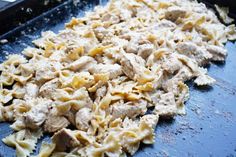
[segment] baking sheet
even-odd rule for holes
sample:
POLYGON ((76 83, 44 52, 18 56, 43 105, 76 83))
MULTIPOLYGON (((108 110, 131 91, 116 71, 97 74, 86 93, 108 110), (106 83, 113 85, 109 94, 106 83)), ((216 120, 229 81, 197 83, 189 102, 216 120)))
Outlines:
MULTIPOLYGON (((209 75, 216 79, 217 83, 212 86, 201 88, 194 86, 191 81, 188 83, 190 87, 190 98, 186 104, 187 115, 183 116, 178 116, 171 120, 161 120, 156 129, 156 135, 155 144, 151 145, 142 145, 139 151, 133 156, 138 157, 163 157, 167 156, 182 157, 205 157, 209 156, 214 157, 236 157, 236 44, 231 42, 227 42, 226 47, 229 53, 225 63, 220 63, 214 64, 208 67, 209 75)), ((78 6, 74 6, 72 1, 69 1, 52 10, 20 27, 0 37, 0 40, 4 38, 8 39, 8 43, 0 45, 0 62, 2 62, 7 54, 12 53, 20 53, 26 46, 32 46, 31 41, 39 37, 41 31, 51 30, 57 32, 64 27, 64 23, 69 21, 72 16, 83 16, 85 10, 91 10, 95 5, 99 4, 99 0, 89 0, 85 1, 81 1, 78 6)), ((15 157, 15 149, 6 146, 0 141, 0 157, 15 157)), ((0 123, 0 139, 8 135, 12 132, 7 123, 0 123)), ((49 135, 47 135, 40 139, 35 152, 36 155, 43 140, 50 140, 49 135)))

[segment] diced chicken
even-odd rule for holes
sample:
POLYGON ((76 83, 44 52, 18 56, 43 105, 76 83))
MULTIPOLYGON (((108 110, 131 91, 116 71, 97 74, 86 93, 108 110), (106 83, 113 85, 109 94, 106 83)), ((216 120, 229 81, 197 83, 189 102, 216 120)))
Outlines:
POLYGON ((97 90, 95 94, 96 97, 101 97, 105 96, 105 95, 107 91, 107 90, 106 86, 103 86, 98 89, 97 90))
POLYGON ((123 72, 124 72, 126 76, 133 80, 137 81, 141 83, 144 83, 150 81, 154 79, 153 75, 152 75, 150 70, 145 67, 145 60, 139 56, 136 55, 131 53, 126 53, 122 58, 120 62, 121 62, 123 72))
POLYGON ((198 46, 195 44, 191 42, 182 42, 184 43, 179 43, 176 48, 178 52, 187 56, 196 60, 199 65, 203 65, 209 62, 209 61, 212 57, 212 55, 207 51, 203 48, 198 46))
POLYGON ((47 117, 48 112, 49 114, 49 110, 51 102, 51 101, 44 100, 42 99, 43 100, 38 100, 37 104, 31 108, 31 110, 26 113, 23 117, 24 117, 24 122, 26 127, 32 129, 36 129, 41 128, 39 127, 43 124, 47 117))
POLYGON ((127 46, 126 47, 126 52, 128 53, 132 53, 137 54, 139 45, 137 44, 139 43, 133 42, 129 42, 127 46))
POLYGON ((81 71, 87 71, 91 68, 95 66, 96 66, 97 63, 95 59, 89 56, 83 56, 81 57, 77 60, 70 64, 69 64, 67 68, 71 70, 80 72, 81 71))
POLYGON ((68 129, 62 128, 64 129, 62 129, 53 135, 52 140, 52 142, 56 145, 55 150, 63 152, 64 151, 72 150, 74 148, 79 146, 80 144, 79 140, 77 140, 74 134, 74 132, 68 129))
POLYGON ((65 117, 61 116, 51 116, 53 115, 49 116, 48 117, 45 122, 44 125, 44 130, 48 132, 55 132, 62 129, 67 127, 70 123, 65 117))
POLYGON ((149 55, 153 52, 154 48, 153 44, 143 44, 139 46, 138 51, 138 55, 142 57, 143 59, 147 59, 145 58, 149 57, 149 55))
POLYGON ((42 61, 37 65, 37 69, 35 75, 35 80, 40 83, 43 83, 56 77, 57 71, 61 68, 61 64, 58 62, 52 62, 50 63, 42 61))
POLYGON ((106 22, 111 22, 111 24, 115 24, 119 23, 120 20, 118 16, 108 13, 106 14, 105 14, 101 17, 101 21, 106 22))
POLYGON ((84 53, 86 53, 88 52, 98 44, 97 38, 95 37, 94 32, 85 28, 86 29, 79 29, 75 31, 76 30, 71 29, 67 29, 60 32, 57 36, 52 39, 53 42, 57 44, 70 44, 66 46, 69 47, 83 47, 84 53), (90 38, 84 38, 80 36, 84 36, 86 33, 89 36, 93 36, 90 38), (71 40, 72 39, 74 40, 71 40))
POLYGON ((98 88, 95 94, 96 99, 95 100, 94 102, 99 103, 100 100, 106 95, 107 91, 107 87, 105 86, 101 86, 103 87, 98 88))
POLYGON ((138 34, 128 33, 128 34, 121 36, 123 37, 130 38, 130 42, 128 42, 125 46, 125 50, 127 53, 131 53, 138 54, 136 55, 143 57, 141 58, 145 59, 152 53, 154 49, 154 45, 148 40, 143 37, 146 35, 142 34, 138 34))
POLYGON ((121 38, 125 39, 129 41, 126 45, 125 51, 128 53, 132 53, 136 54, 138 53, 139 45, 142 44, 150 44, 150 42, 147 43, 143 42, 143 36, 145 35, 135 32, 134 32, 127 30, 127 32, 126 32, 123 34, 122 34, 121 38))
POLYGON ((171 7, 169 7, 165 13, 165 17, 166 19, 171 21, 175 21, 179 18, 181 18, 185 17, 186 13, 187 13, 186 10, 183 9, 179 7, 175 6, 171 7))
POLYGON ((207 50, 212 56, 211 60, 216 61, 224 61, 227 55, 227 53, 226 49, 225 49, 222 47, 213 45, 209 45, 205 48, 207 48, 207 50))
POLYGON ((90 124, 89 124, 92 118, 92 116, 91 109, 87 108, 83 108, 79 110, 76 114, 75 120, 77 129, 84 131, 85 131, 89 128, 90 124))
POLYGON ((106 37, 112 36, 113 34, 113 32, 109 31, 111 30, 106 29, 103 27, 98 27, 94 29, 94 32, 96 36, 99 40, 102 40, 106 37))
POLYGON ((162 66, 163 69, 169 73, 172 74, 179 70, 183 67, 182 63, 180 62, 174 54, 171 54, 167 56, 167 59, 165 59, 161 66, 162 66))
POLYGON ((75 120, 75 115, 74 111, 70 111, 64 114, 64 115, 68 120, 69 122, 75 126, 76 125, 75 120))
POLYGON ((155 129, 159 119, 159 116, 158 115, 150 114, 146 114, 148 115, 144 115, 141 119, 141 121, 145 121, 145 123, 151 125, 152 128, 155 129))
POLYGON ((160 21, 161 22, 156 25, 154 25, 153 29, 156 30, 165 29, 169 29, 174 30, 172 29, 176 28, 176 24, 168 20, 164 19, 160 21))
POLYGON ((58 44, 62 42, 66 43, 72 39, 78 39, 76 40, 80 39, 80 33, 75 31, 71 29, 68 29, 60 31, 60 33, 56 36, 50 40, 54 41, 53 42, 58 44))
POLYGON ((114 104, 112 106, 111 112, 113 119, 119 118, 123 118, 122 119, 126 117, 133 118, 137 117, 139 115, 144 115, 147 110, 146 105, 147 107, 147 102, 144 100, 138 100, 140 101, 133 102, 129 102, 125 103, 121 101, 114 104))
POLYGON ((174 94, 171 92, 163 94, 160 95, 160 99, 158 103, 155 106, 154 113, 155 113, 160 116, 162 117, 166 117, 167 118, 172 117, 177 114, 178 109, 177 111, 177 106, 175 101, 174 94))
POLYGON ((25 88, 26 92, 24 96, 25 101, 26 100, 29 99, 36 98, 37 94, 38 94, 38 90, 39 90, 37 85, 32 83, 27 83, 25 88))
POLYGON ((116 78, 116 77, 121 75, 122 73, 122 69, 120 65, 116 64, 99 64, 90 68, 89 72, 93 74, 102 73, 109 73, 109 78, 111 79, 116 78))
POLYGON ((52 80, 47 82, 43 85, 41 87, 39 90, 39 95, 45 98, 52 99, 54 99, 56 91, 60 85, 60 83, 58 79, 59 78, 56 78, 52 80))
POLYGON ((193 77, 192 74, 191 70, 187 67, 185 66, 186 67, 182 67, 178 72, 173 78, 173 79, 184 82, 187 80, 191 79, 193 77))
POLYGON ((121 60, 121 63, 123 71, 126 75, 127 76, 131 79, 133 79, 136 73, 141 73, 140 68, 144 66, 145 62, 141 57, 131 53, 129 54, 124 54, 124 56, 121 60))

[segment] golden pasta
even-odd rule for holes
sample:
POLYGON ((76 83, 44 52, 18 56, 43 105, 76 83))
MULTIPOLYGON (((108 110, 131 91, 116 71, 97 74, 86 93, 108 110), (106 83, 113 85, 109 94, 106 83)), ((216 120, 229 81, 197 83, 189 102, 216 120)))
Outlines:
MULTIPOLYGON (((189 97, 189 90, 184 81, 194 79, 195 84, 199 86, 211 85, 216 81, 207 74, 207 70, 203 67, 213 61, 224 61, 227 55, 227 50, 223 47, 227 40, 236 40, 236 29, 234 23, 228 26, 220 22, 214 12, 206 8, 204 4, 189 0, 112 0, 105 6, 98 6, 92 11, 86 13, 85 17, 72 19, 58 34, 48 31, 42 33, 42 37, 33 41, 34 47, 28 47, 23 50, 22 55, 9 55, 6 60, 0 64, 0 121, 12 122, 11 127, 15 132, 1 140, 10 147, 15 147, 17 157, 24 157, 31 156, 38 139, 46 132, 52 133, 52 142, 42 144, 38 157, 75 157, 79 156, 90 157, 125 157, 133 154, 138 150, 141 143, 150 144, 155 143, 155 130, 159 117, 171 117, 185 113, 184 105, 189 97)), ((227 16, 228 9, 215 6, 225 24, 232 23, 232 19, 227 16)))

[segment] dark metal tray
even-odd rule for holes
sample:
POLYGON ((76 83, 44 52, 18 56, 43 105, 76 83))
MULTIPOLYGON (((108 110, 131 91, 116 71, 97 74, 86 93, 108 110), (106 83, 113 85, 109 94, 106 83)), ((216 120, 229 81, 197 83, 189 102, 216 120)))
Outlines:
MULTIPOLYGON (((171 156, 178 157, 236 157, 236 80, 236 44, 229 41, 226 45, 229 54, 226 60, 226 63, 218 64, 214 64, 208 67, 209 75, 213 77, 217 80, 217 83, 211 87, 198 88, 193 85, 191 81, 188 83, 190 87, 190 99, 186 102, 187 115, 183 116, 177 116, 175 119, 167 121, 162 119, 156 129, 156 142, 152 145, 142 145, 140 149, 135 155, 135 157, 159 157, 171 156)), ((10 42, 0 46, 0 62, 2 62, 7 54, 12 53, 20 53, 26 46, 31 45, 31 41, 39 37, 41 31, 50 30, 57 32, 64 27, 64 23, 70 20, 72 16, 83 16, 85 10, 89 10, 99 3, 99 0, 93 0, 81 1, 78 6, 74 6, 72 0, 70 0, 65 2, 53 9, 17 28, 1 36, 0 39, 6 39, 10 42)), ((15 156, 15 149, 6 146, 0 141, 0 157, 11 157, 15 156)), ((7 123, 0 123, 0 139, 12 133, 12 131, 7 123)), ((35 154, 38 152, 42 140, 49 140, 49 136, 45 135, 39 142, 35 154)), ((233 5, 236 2, 231 1, 233 5)))

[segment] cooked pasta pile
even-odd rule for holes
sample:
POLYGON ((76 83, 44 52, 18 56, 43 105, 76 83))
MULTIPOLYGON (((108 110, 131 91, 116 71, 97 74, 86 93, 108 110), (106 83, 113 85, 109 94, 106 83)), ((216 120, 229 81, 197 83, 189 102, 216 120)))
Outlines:
MULTIPOLYGON (((8 56, 7 60, 0 65, 0 121, 13 122, 11 127, 15 132, 2 140, 7 145, 16 148, 16 157, 26 157, 32 153, 39 138, 45 133, 52 133, 52 143, 43 143, 38 157, 71 157, 75 156, 92 157, 116 157, 132 155, 138 150, 140 143, 151 144, 156 140, 154 132, 159 117, 170 118, 178 114, 185 114, 184 105, 189 96, 189 88, 184 82, 191 79, 199 86, 212 84, 216 81, 207 74, 207 69, 202 67, 214 61, 224 61, 227 54, 224 44, 229 40, 236 39, 235 25, 226 26, 219 21, 213 11, 206 8, 204 4, 194 1, 182 0, 113 0, 103 7, 99 6, 92 12, 87 12, 85 17, 79 18, 74 18, 67 24, 65 29, 56 34, 50 31, 43 32, 41 38, 34 41, 35 47, 29 47, 24 50, 22 55, 15 54, 8 56)), ((221 12, 224 21, 229 23, 233 21, 225 13, 221 12)))

